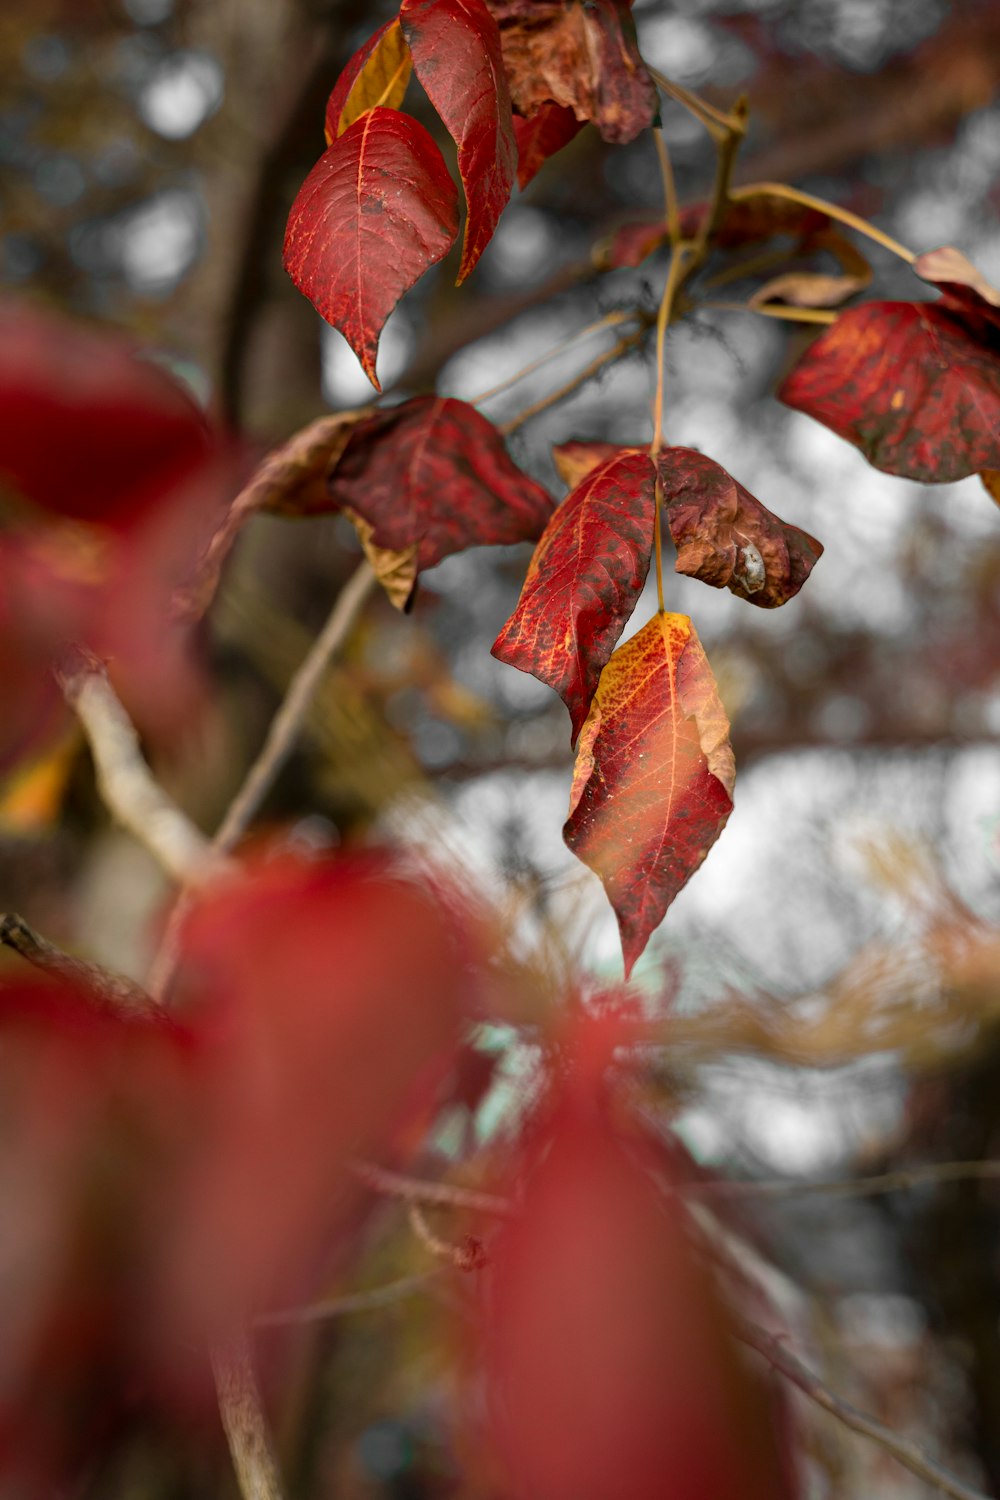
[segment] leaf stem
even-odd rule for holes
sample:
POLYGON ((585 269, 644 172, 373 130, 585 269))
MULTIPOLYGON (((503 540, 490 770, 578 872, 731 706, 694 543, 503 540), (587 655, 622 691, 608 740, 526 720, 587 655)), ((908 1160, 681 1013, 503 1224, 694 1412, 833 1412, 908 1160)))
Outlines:
POLYGON ((678 200, 674 175, 668 147, 662 127, 656 126, 653 130, 654 143, 657 151, 664 191, 665 213, 671 244, 675 245, 681 240, 681 230, 678 200))
POLYGON ((568 397, 608 366, 639 346, 645 336, 649 320, 641 311, 639 328, 619 337, 611 347, 598 356, 562 386, 540 399, 506 422, 499 425, 498 431, 509 436, 535 417, 568 397))
POLYGON ((738 129, 739 122, 736 114, 720 110, 692 91, 673 81, 646 63, 646 70, 660 89, 688 109, 718 142, 724 133, 738 129))
POLYGON ((747 185, 731 190, 730 196, 733 201, 742 201, 760 195, 782 198, 814 209, 843 223, 887 249, 911 265, 917 258, 914 252, 863 218, 844 208, 823 199, 781 183, 761 182, 747 185))
POLYGON ((590 336, 606 328, 614 327, 634 319, 636 315, 634 311, 613 311, 592 322, 554 345, 510 376, 470 399, 470 405, 478 406, 502 393, 562 353, 567 351, 590 336))
POLYGON ((745 303, 706 299, 698 303, 699 307, 715 310, 755 313, 763 316, 781 319, 787 321, 829 325, 836 321, 839 314, 832 310, 766 304, 755 306, 745 303))

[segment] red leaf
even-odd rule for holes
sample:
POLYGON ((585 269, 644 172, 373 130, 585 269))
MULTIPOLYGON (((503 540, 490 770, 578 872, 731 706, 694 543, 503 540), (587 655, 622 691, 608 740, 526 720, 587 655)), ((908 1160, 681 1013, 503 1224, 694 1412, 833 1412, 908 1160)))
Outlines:
MULTIPOLYGON (((677 1184, 673 1155, 649 1140, 591 1069, 594 1059, 559 1058, 564 1074, 522 1140, 510 1176, 517 1193, 519 1215, 502 1225, 489 1244, 490 1267, 483 1279, 474 1359, 481 1361, 485 1375, 485 1436, 504 1469, 499 1476, 487 1469, 481 1492, 559 1500, 729 1500, 783 1500, 788 1494, 766 1396, 740 1359, 710 1275, 691 1247, 679 1197, 668 1197, 661 1184, 677 1184)), ((468 1449, 481 1463, 484 1444, 474 1432, 468 1449)), ((590 1037, 577 1036, 581 1052, 595 1050, 590 1037)), ((597 1029, 588 1021, 578 1031, 597 1029)))
POLYGON ((703 860, 730 815, 735 771, 728 736, 729 727, 705 654, 687 616, 659 613, 612 656, 601 677, 590 713, 581 731, 564 838, 571 851, 600 876, 619 921, 627 976, 674 898, 703 860))
POLYGON ((145 731, 163 732, 183 719, 188 726, 200 685, 189 650, 191 636, 170 623, 170 594, 188 575, 235 469, 234 454, 211 429, 185 390, 160 367, 139 357, 130 341, 30 307, 7 303, 0 310, 0 486, 5 511, 0 578, 0 767, 5 767, 52 728, 59 711, 50 669, 59 653, 76 640, 110 661, 117 686, 145 731))
POLYGON ((377 413, 356 428, 334 472, 330 484, 331 507, 347 510, 357 526, 366 551, 393 603, 403 609, 412 597, 419 572, 470 546, 538 539, 551 515, 553 499, 512 462, 498 430, 470 405, 456 399, 425 396, 377 413))
POLYGON ((207 1082, 208 1117, 164 1246, 165 1324, 197 1338, 241 1312, 300 1296, 335 1248, 353 1207, 349 1159, 383 1153, 394 1145, 415 1111, 423 1118, 458 1051, 468 981, 459 901, 426 892, 396 874, 384 855, 368 853, 329 860, 274 859, 204 897, 184 933, 179 993, 186 1010, 216 1047, 207 1082))
POLYGON ((468 211, 458 283, 468 276, 492 236, 513 187, 517 162, 517 146, 513 132, 511 104, 497 27, 483 0, 402 0, 400 22, 411 51, 418 78, 458 147, 458 165, 466 196, 468 211))
POLYGON ((325 127, 326 142, 329 146, 357 119, 372 108, 382 106, 395 109, 402 103, 412 70, 412 60, 397 18, 392 18, 376 31, 358 50, 347 64, 336 83, 327 103, 325 127))
POLYGON ((771 608, 785 603, 799 591, 824 549, 813 537, 773 515, 720 465, 696 450, 671 446, 660 455, 659 472, 664 498, 664 514, 678 552, 675 571, 698 578, 714 587, 728 587, 734 594, 760 607, 771 608))
POLYGON ((284 263, 290 277, 325 319, 343 332, 376 389, 375 362, 380 331, 401 296, 449 250, 457 234, 457 193, 439 150, 426 130, 407 115, 381 107, 369 110, 341 135, 311 170, 292 207, 285 236, 284 263))
POLYGON ((653 122, 657 109, 657 93, 638 53, 630 8, 620 0, 487 0, 500 28, 504 62, 515 107, 527 119, 549 101, 573 110, 579 121, 592 121, 607 142, 627 143, 653 122))
POLYGON ((55 316, 30 305, 7 301, 0 304, 0 484, 34 505, 64 517, 122 528, 162 502, 164 494, 212 452, 208 424, 186 390, 159 365, 141 357, 130 340, 55 316))
POLYGON ((635 606, 645 581, 653 538, 655 468, 646 453, 624 451, 590 472, 554 512, 535 551, 517 608, 493 644, 492 652, 498 659, 536 676, 559 692, 570 711, 574 744, 589 710, 601 674, 635 606))
POLYGON ((782 401, 822 422, 857 447, 877 469, 922 482, 951 482, 982 470, 1000 468, 1000 331, 993 308, 980 312, 944 297, 938 303, 872 302, 845 312, 809 348, 777 393, 782 401))
POLYGON ((518 183, 523 191, 547 159, 558 152, 573 139, 582 127, 582 122, 577 119, 572 109, 552 102, 543 103, 529 118, 514 115, 513 124, 518 150, 518 183))

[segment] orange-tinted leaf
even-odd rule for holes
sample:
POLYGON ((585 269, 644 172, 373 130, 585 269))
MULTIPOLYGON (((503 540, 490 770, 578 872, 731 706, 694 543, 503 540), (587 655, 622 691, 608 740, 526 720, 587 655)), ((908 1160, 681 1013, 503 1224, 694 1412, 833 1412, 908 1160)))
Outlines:
POLYGON ((718 464, 698 451, 672 446, 661 453, 658 467, 664 496, 664 514, 678 552, 675 571, 698 578, 714 587, 728 587, 734 594, 760 607, 771 608, 785 603, 799 591, 824 549, 815 538, 776 517, 718 464))
POLYGON ((330 481, 331 507, 349 511, 365 547, 394 604, 403 609, 412 597, 418 574, 451 554, 472 546, 538 539, 552 513, 553 499, 514 464, 497 429, 471 405, 454 398, 417 397, 388 410, 380 411, 356 427, 330 481))
POLYGON ((377 390, 375 363, 380 330, 399 299, 429 267, 446 255, 458 233, 457 192, 436 144, 421 124, 396 110, 380 107, 371 109, 344 132, 314 166, 294 201, 286 229, 284 263, 289 276, 325 319, 344 334, 377 390))
POLYGON ((1000 468, 1000 328, 988 303, 979 311, 947 296, 935 303, 872 302, 845 312, 809 348, 778 391, 780 400, 820 421, 859 448, 876 469, 924 482, 951 482, 983 470, 1000 468))
POLYGON ((572 109, 552 102, 543 103, 528 119, 518 114, 514 116, 513 123, 518 150, 518 183, 523 190, 550 156, 555 154, 571 141, 582 127, 582 122, 577 119, 572 109))
POLYGON ((871 280, 870 271, 863 276, 846 273, 838 274, 808 271, 786 272, 769 280, 755 291, 748 301, 749 306, 756 308, 778 303, 807 308, 837 308, 865 287, 871 280))
POLYGON ((491 652, 500 660, 532 674, 558 691, 570 711, 574 744, 588 713, 600 675, 633 611, 646 579, 653 537, 655 468, 646 452, 620 452, 590 472, 554 512, 535 551, 517 608, 495 641, 491 652))
POLYGON ((468 210, 458 282, 468 276, 487 245, 512 191, 517 165, 517 146, 513 131, 511 103, 496 23, 482 0, 402 0, 400 20, 419 80, 458 147, 458 165, 466 196, 468 210))
POLYGON ((10 778, 0 784, 0 836, 26 837, 50 832, 58 820, 72 770, 80 750, 81 741, 79 729, 75 724, 68 733, 60 735, 55 743, 46 747, 42 753, 18 769, 10 778))
POLYGON ((626 450, 620 445, 602 441, 569 440, 553 447, 552 455, 559 476, 570 489, 574 489, 595 468, 617 454, 635 450, 626 450))
POLYGON ((571 851, 600 876, 619 921, 627 977, 671 902, 703 860, 730 815, 735 768, 728 738, 729 727, 708 662, 688 617, 660 613, 614 653, 601 676, 588 719, 581 730, 564 838, 571 851))
POLYGON ((938 287, 953 300, 990 316, 989 309, 1000 309, 1000 293, 967 258, 961 251, 953 247, 943 247, 921 254, 914 263, 913 270, 924 280, 938 287))
MULTIPOLYGON (((672 1153, 653 1143, 604 1084, 591 1055, 605 1040, 577 1035, 577 1057, 560 1057, 560 1076, 521 1140, 509 1174, 520 1211, 491 1238, 479 1310, 472 1356, 485 1372, 484 1444, 476 1431, 469 1445, 473 1464, 490 1448, 503 1468, 475 1492, 552 1500, 755 1500, 788 1500, 774 1425, 764 1394, 740 1358, 706 1265, 692 1250, 680 1198, 668 1196, 662 1185, 680 1185, 672 1153)), ((590 1020, 579 1024, 578 1033, 598 1029, 590 1020)))
POLYGON ((504 62, 516 110, 529 119, 541 106, 550 101, 573 110, 579 121, 593 121, 605 140, 620 144, 631 140, 654 121, 657 109, 657 93, 637 51, 634 25, 628 4, 619 0, 487 0, 500 27, 504 62))
POLYGON ((397 17, 387 22, 362 45, 347 64, 334 87, 327 104, 325 130, 327 144, 331 145, 350 125, 370 109, 382 106, 395 109, 402 103, 412 70, 412 60, 397 17))
POLYGON ((181 615, 200 617, 208 607, 216 591, 224 563, 243 525, 261 510, 297 518, 327 513, 331 507, 327 488, 329 476, 345 448, 355 425, 371 414, 370 406, 320 417, 267 456, 229 506, 199 558, 195 576, 176 597, 176 609, 181 615))
POLYGON ((987 492, 996 503, 1000 506, 1000 471, 994 470, 985 470, 980 475, 981 481, 987 492))

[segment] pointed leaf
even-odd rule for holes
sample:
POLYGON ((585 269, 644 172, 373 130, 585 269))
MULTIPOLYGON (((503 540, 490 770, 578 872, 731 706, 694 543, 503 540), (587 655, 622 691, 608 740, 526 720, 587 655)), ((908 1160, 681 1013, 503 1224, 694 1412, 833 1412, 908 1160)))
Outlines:
POLYGON ((688 616, 660 613, 614 653, 601 677, 590 713, 581 732, 564 837, 569 848, 600 877, 617 916, 622 940, 626 978, 674 898, 703 860, 730 815, 735 768, 728 737, 729 727, 707 659, 688 616))
POLYGON ((1000 325, 993 320, 996 311, 983 302, 981 312, 944 297, 937 303, 872 302, 845 312, 809 348, 778 391, 780 400, 822 422, 857 447, 876 468, 907 478, 933 483, 951 482, 982 470, 1000 468, 1000 325))
POLYGON ((758 308, 777 303, 806 308, 837 308, 870 283, 871 273, 862 276, 845 273, 837 274, 808 271, 785 272, 769 280, 755 291, 748 301, 749 307, 758 308))
POLYGON ((737 1349, 706 1258, 695 1253, 678 1198, 669 1199, 663 1189, 682 1187, 675 1151, 650 1139, 624 1101, 601 1079, 591 1053, 629 1040, 627 1027, 605 1038, 587 1035, 601 1024, 588 1019, 576 1027, 576 1056, 559 1056, 559 1070, 517 1147, 504 1186, 516 1191, 519 1213, 501 1226, 489 1245, 491 1271, 483 1286, 478 1318, 465 1320, 465 1338, 477 1341, 469 1354, 485 1376, 486 1402, 477 1379, 465 1382, 479 1399, 480 1426, 466 1444, 473 1465, 482 1463, 484 1446, 503 1466, 500 1477, 488 1466, 472 1493, 554 1500, 789 1500, 791 1488, 783 1468, 767 1385, 758 1383, 737 1349))
POLYGON ((467 278, 489 241, 511 193, 517 166, 517 146, 513 130, 510 94, 505 73, 497 25, 482 0, 402 0, 400 20, 419 80, 458 147, 458 165, 466 196, 468 211, 458 282, 467 278))
POLYGON ((573 110, 578 120, 594 122, 604 139, 616 144, 630 141, 653 122, 657 111, 657 92, 638 52, 629 5, 619 0, 487 0, 500 26, 504 61, 515 108, 528 119, 549 100, 573 110))
POLYGON ((552 102, 547 102, 528 118, 515 114, 513 124, 518 150, 518 183, 523 191, 547 159, 558 152, 573 139, 582 127, 583 122, 577 119, 572 109, 552 102))
POLYGON ((655 469, 646 453, 626 452, 611 458, 587 475, 555 511, 534 553, 517 608, 493 644, 493 656, 532 674, 558 691, 570 711, 574 744, 587 716, 599 679, 642 591, 648 569, 653 536, 655 469))
POLYGON ((284 444, 268 455, 231 503, 200 555, 194 577, 174 599, 178 616, 200 618, 208 608, 216 592, 225 561, 243 525, 261 510, 298 518, 329 512, 332 508, 327 489, 327 478, 347 445, 353 427, 372 413, 371 406, 323 416, 298 432, 284 444))
POLYGON ((381 107, 369 110, 340 136, 310 172, 292 207, 285 236, 284 268, 325 319, 344 334, 376 389, 380 389, 374 368, 381 329, 401 296, 449 250, 457 234, 457 193, 439 150, 426 130, 407 115, 381 107))
POLYGON ((714 587, 727 587, 739 597, 766 609, 779 606, 798 593, 824 549, 815 538, 775 516, 719 465, 699 451, 671 446, 660 455, 659 472, 664 498, 664 514, 678 552, 675 571, 698 578, 714 587))
POLYGON ((397 18, 393 18, 376 31, 354 55, 343 70, 328 100, 325 127, 327 144, 331 145, 351 124, 370 109, 382 106, 395 109, 402 103, 412 70, 412 59, 397 18))
POLYGON ((333 506, 351 512, 369 556, 384 583, 391 578, 390 599, 401 609, 410 601, 419 572, 470 546, 538 540, 552 512, 553 498, 514 464, 497 429, 472 406, 456 399, 417 396, 358 425, 331 477, 330 494, 333 506))

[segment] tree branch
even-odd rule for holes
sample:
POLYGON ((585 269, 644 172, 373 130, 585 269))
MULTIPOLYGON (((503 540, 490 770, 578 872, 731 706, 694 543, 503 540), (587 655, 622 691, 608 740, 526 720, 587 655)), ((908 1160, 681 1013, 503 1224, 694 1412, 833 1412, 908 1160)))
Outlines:
POLYGON ((164 870, 183 886, 200 886, 231 868, 231 863, 214 850, 208 838, 199 830, 157 783, 142 755, 137 732, 111 686, 102 662, 79 651, 72 666, 57 674, 65 697, 80 721, 91 748, 100 796, 111 814, 149 850, 164 870))
POLYGON ((145 990, 126 977, 68 954, 35 931, 16 913, 0 914, 0 943, 15 951, 28 962, 42 971, 87 989, 109 1010, 126 1015, 148 1015, 156 1009, 153 999, 145 990))
POLYGON ((772 1367, 813 1401, 850 1429, 870 1439, 918 1477, 955 1500, 990 1500, 985 1494, 966 1485, 928 1455, 916 1444, 898 1434, 832 1391, 777 1338, 759 1326, 744 1322, 737 1328, 737 1337, 764 1357, 772 1367))
POLYGON ((250 1336, 243 1330, 212 1346, 211 1359, 222 1422, 243 1500, 282 1500, 282 1488, 253 1364, 250 1336))
POLYGON ((516 1210, 510 1200, 497 1195, 446 1183, 427 1181, 397 1173, 365 1161, 357 1161, 351 1165, 354 1173, 372 1191, 410 1203, 427 1204, 466 1210, 503 1218, 514 1218, 516 1210))

